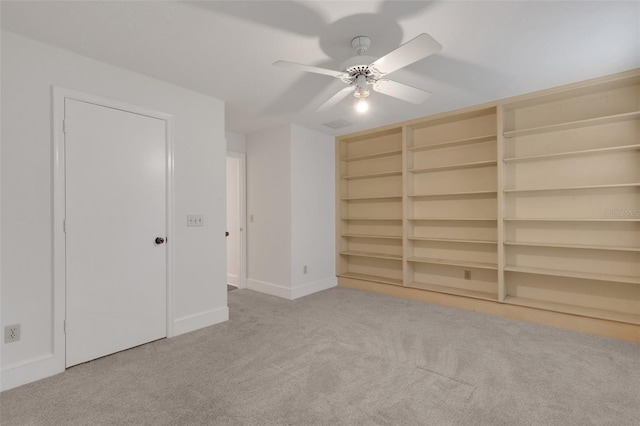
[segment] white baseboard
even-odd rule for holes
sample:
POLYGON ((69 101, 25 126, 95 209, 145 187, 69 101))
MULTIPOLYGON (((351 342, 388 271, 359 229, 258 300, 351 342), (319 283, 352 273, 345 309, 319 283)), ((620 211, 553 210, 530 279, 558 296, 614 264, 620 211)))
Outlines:
POLYGON ((228 274, 227 275, 227 284, 233 285, 237 287, 238 285, 239 279, 238 275, 228 274))
MULTIPOLYGON (((65 361, 64 354, 56 356, 53 352, 29 359, 4 367, 0 373, 0 391, 4 391, 35 381, 61 373, 65 371, 65 361)), ((173 325, 173 336, 179 335, 205 327, 229 320, 229 311, 227 306, 219 308, 188 316, 176 319, 173 325)))
POLYGON ((187 316, 175 319, 173 326, 173 333, 172 337, 176 336, 226 321, 229 319, 229 311, 227 306, 218 308, 187 316))
POLYGON ((52 352, 44 355, 29 359, 3 368, 0 374, 0 391, 4 391, 10 389, 35 381, 39 380, 64 372, 65 368, 64 361, 64 356, 60 356, 56 357, 52 352))
POLYGON ((337 277, 332 277, 330 278, 313 282, 294 287, 291 291, 292 299, 296 299, 302 297, 325 290, 337 286, 337 277))
POLYGON ((291 290, 290 288, 267 282, 251 279, 247 279, 247 288, 253 290, 263 293, 287 299, 291 299, 290 294, 291 290))
POLYGON ((301 285, 291 288, 267 282, 251 279, 247 279, 247 287, 252 290, 271 295, 291 300, 306 296, 329 288, 337 286, 337 277, 333 277, 327 279, 301 285))

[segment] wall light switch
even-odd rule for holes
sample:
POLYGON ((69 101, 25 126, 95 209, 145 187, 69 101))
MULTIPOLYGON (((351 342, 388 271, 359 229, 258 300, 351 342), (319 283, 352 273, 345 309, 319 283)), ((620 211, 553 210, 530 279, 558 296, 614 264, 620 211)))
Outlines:
POLYGON ((199 227, 204 226, 203 215, 188 215, 187 218, 187 226, 192 227, 199 227))

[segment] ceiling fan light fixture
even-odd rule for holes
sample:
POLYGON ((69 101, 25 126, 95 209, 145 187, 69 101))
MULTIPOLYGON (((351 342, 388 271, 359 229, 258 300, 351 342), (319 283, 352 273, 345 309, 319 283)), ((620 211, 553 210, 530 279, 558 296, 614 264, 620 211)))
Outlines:
POLYGON ((354 97, 357 98, 365 98, 369 96, 370 94, 369 90, 365 88, 357 88, 354 93, 354 97))
POLYGON ((356 111, 359 113, 364 113, 368 111, 369 107, 368 101, 367 101, 366 97, 361 97, 363 98, 356 98, 355 107, 356 111))

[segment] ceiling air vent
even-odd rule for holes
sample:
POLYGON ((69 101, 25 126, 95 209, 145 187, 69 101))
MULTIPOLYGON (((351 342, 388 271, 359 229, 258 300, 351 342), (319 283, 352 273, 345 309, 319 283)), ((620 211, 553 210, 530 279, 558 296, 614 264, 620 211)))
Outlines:
POLYGON ((353 123, 343 119, 339 119, 334 121, 324 123, 324 125, 333 129, 337 129, 352 125, 353 123))

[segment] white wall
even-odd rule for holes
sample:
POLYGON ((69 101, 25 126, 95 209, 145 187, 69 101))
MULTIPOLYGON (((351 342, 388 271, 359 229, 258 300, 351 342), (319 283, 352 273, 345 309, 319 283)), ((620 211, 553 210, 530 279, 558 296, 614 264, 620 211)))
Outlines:
POLYGON ((291 188, 292 280, 293 298, 299 297, 336 285, 335 268, 335 176, 334 169, 335 161, 334 138, 296 125, 291 125, 291 188), (303 265, 307 265, 307 273, 303 274, 303 265))
POLYGON ((231 152, 246 153, 246 135, 238 133, 229 131, 225 131, 227 151, 231 152))
POLYGON ((52 161, 51 110, 53 85, 104 97, 170 114, 174 117, 174 238, 172 242, 174 253, 174 304, 173 333, 178 334, 229 319, 226 296, 225 191, 226 147, 224 129, 224 105, 222 101, 99 62, 7 32, 2 32, 2 150, 1 157, 2 231, 2 324, 20 323, 22 327, 21 341, 2 345, 2 385, 4 389, 59 372, 64 368, 64 353, 54 353, 52 341, 63 325, 52 320, 61 314, 52 310, 52 161), (186 214, 204 214, 205 226, 201 228, 186 228, 186 214))
POLYGON ((247 193, 249 217, 254 216, 254 222, 248 222, 248 288, 289 299, 301 297, 336 285, 335 269, 334 192, 334 138, 294 125, 287 125, 247 135, 247 193), (308 273, 303 275, 303 265, 307 265, 308 273))
POLYGON ((291 282, 290 266, 291 250, 290 165, 290 139, 288 126, 281 126, 247 136, 247 213, 248 217, 247 230, 247 287, 282 297, 287 297, 291 282))

